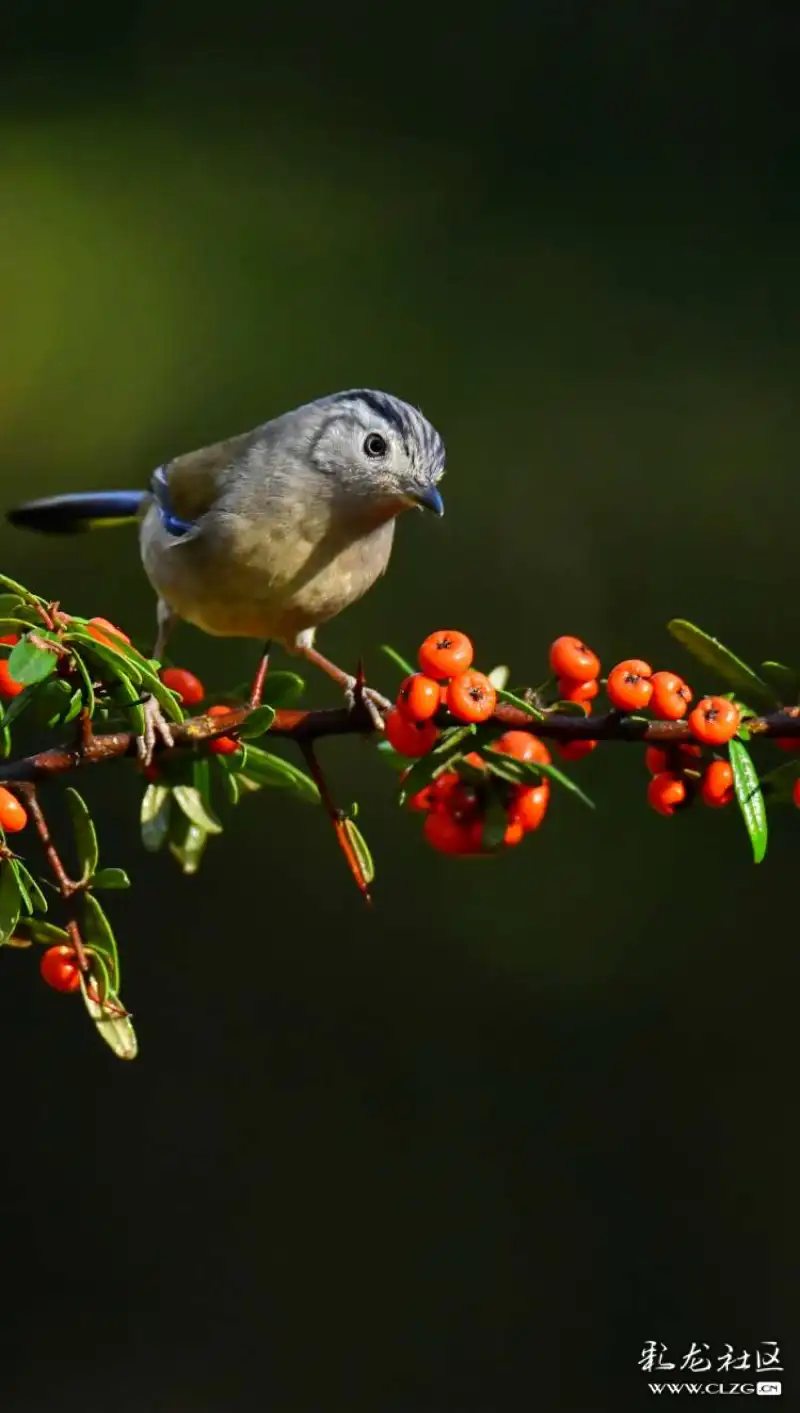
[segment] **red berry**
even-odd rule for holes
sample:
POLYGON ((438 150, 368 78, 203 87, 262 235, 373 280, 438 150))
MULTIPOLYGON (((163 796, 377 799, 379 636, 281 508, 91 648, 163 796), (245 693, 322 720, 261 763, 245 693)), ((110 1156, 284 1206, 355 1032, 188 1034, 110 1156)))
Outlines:
POLYGON ((575 702, 586 702, 591 700, 599 694, 599 683, 596 677, 583 682, 560 676, 557 686, 559 700, 567 700, 575 702))
POLYGON ((669 771, 657 774, 649 782, 647 793, 648 804, 655 810, 664 815, 672 815, 675 811, 686 799, 687 793, 686 785, 681 775, 669 771))
POLYGON ((703 775, 700 786, 701 797, 706 805, 716 808, 730 804, 734 797, 734 780, 733 769, 727 760, 715 760, 708 765, 703 775))
POLYGON ((800 777, 794 783, 792 795, 793 802, 796 807, 800 808, 800 777))
POLYGON ((504 832, 503 843, 504 847, 512 847, 520 843, 524 837, 525 829, 522 823, 517 819, 510 819, 504 832))
POLYGON ((28 823, 28 814, 16 796, 4 787, 0 787, 0 827, 8 833, 16 833, 22 831, 28 823))
POLYGON ((89 634, 97 641, 107 646, 119 649, 120 641, 130 647, 131 639, 115 625, 105 618, 95 617, 89 620, 87 627, 89 634))
POLYGON ((682 743, 665 748, 654 746, 648 746, 645 752, 645 765, 649 772, 654 775, 666 771, 679 771, 683 769, 696 768, 697 761, 702 757, 702 751, 700 747, 693 744, 682 743))
POLYGON ((509 818, 522 825, 523 830, 528 833, 539 827, 547 811, 550 795, 550 782, 545 780, 538 786, 517 786, 509 811, 509 818))
POLYGON ((776 737, 772 738, 775 745, 782 750, 791 753, 800 751, 800 736, 796 737, 776 737))
MULTIPOLYGON (((429 782, 406 801, 406 807, 416 811, 428 812, 434 808, 441 807, 447 791, 451 787, 459 783, 459 777, 455 771, 445 771, 434 780, 429 782)), ((409 771, 404 771, 402 779, 407 775, 409 771)))
POLYGON ((607 680, 607 693, 613 705, 621 710, 637 712, 643 710, 648 706, 652 693, 652 668, 643 660, 631 659, 620 663, 613 668, 607 680))
POLYGON ((598 744, 597 740, 590 740, 577 739, 561 743, 556 743, 556 750, 561 758, 568 761, 576 761, 581 759, 592 752, 598 744))
POLYGON ((43 954, 40 963, 40 972, 46 983, 56 990, 64 993, 76 991, 80 984, 80 972, 75 951, 71 946, 63 944, 49 947, 43 954))
POLYGON ((6 635, 0 636, 0 645, 16 646, 20 640, 18 634, 10 634, 6 635))
POLYGON ((11 675, 7 659, 0 659, 0 698, 13 699, 22 693, 25 689, 24 684, 18 683, 11 675))
POLYGON ((438 738, 438 730, 432 721, 416 723, 409 720, 400 709, 394 708, 385 719, 385 734, 388 741, 399 754, 409 757, 419 757, 427 754, 438 738))
POLYGON ((482 824, 479 818, 468 822, 459 820, 446 811, 435 811, 427 815, 423 828, 423 834, 428 843, 439 852, 450 854, 476 854, 482 852, 482 824))
POLYGON ((204 685, 197 676, 188 670, 176 667, 161 669, 160 677, 165 686, 177 694, 184 705, 189 706, 196 705, 203 701, 206 695, 204 685))
POLYGON ((420 646, 418 654, 418 661, 423 673, 437 680, 451 678, 469 669, 473 660, 473 646, 470 640, 464 633, 454 630, 439 630, 427 637, 420 646))
POLYGON ((492 743, 491 749, 510 756, 523 762, 537 762, 545 764, 551 764, 551 755, 545 743, 538 737, 529 732, 521 730, 509 730, 492 743))
POLYGON ((653 690, 649 708, 657 718, 667 720, 681 720, 685 715, 692 698, 692 691, 685 682, 674 673, 662 671, 654 673, 651 680, 653 690))
POLYGON ((482 722, 488 720, 494 713, 497 699, 495 689, 487 676, 475 670, 468 670, 453 678, 448 689, 447 702, 450 712, 458 719, 467 722, 482 722))
POLYGON ((595 653, 578 638, 570 635, 562 635, 553 642, 549 651, 549 660, 552 671, 558 678, 567 678, 578 683, 584 683, 599 676, 600 670, 600 662, 595 653))
POLYGON ((396 706, 412 722, 422 722, 428 720, 434 716, 439 708, 441 691, 439 683, 432 678, 422 673, 415 673, 407 677, 400 686, 396 706))
MULTIPOLYGON (((240 742, 232 736, 223 735, 208 741, 208 749, 211 754, 222 755, 232 755, 240 750, 240 742)), ((233 708, 222 704, 212 705, 208 710, 207 715, 212 718, 223 717, 229 715, 233 708)))
POLYGON ((740 708, 729 699, 721 697, 704 697, 689 715, 689 726, 694 736, 707 744, 720 745, 732 739, 737 733, 740 723, 740 708))

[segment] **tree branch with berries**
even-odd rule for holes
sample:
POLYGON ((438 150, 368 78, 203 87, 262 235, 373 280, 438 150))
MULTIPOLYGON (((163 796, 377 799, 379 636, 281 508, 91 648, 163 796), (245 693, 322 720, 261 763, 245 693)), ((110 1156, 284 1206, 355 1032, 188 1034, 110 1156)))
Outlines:
POLYGON ((71 783, 64 788, 72 839, 55 841, 46 792, 66 775, 121 761, 142 775, 140 832, 146 850, 168 849, 185 875, 197 873, 209 842, 223 830, 227 810, 267 788, 323 808, 359 892, 370 901, 375 865, 352 806, 336 804, 316 755, 318 740, 355 733, 375 740, 377 761, 395 771, 398 803, 423 817, 422 838, 440 854, 468 857, 503 853, 539 830, 559 792, 595 808, 569 770, 595 749, 621 743, 643 747, 647 803, 660 815, 676 816, 698 802, 714 811, 737 802, 757 863, 767 854, 767 807, 800 801, 800 672, 773 661, 752 669, 717 640, 685 620, 673 619, 668 629, 706 675, 714 690, 698 699, 682 677, 635 658, 618 663, 603 677, 598 656, 578 638, 564 635, 550 646, 545 680, 509 690, 510 669, 476 670, 470 638, 458 631, 435 631, 420 645, 416 670, 391 647, 383 650, 403 676, 380 732, 363 696, 364 676, 359 672, 353 706, 317 710, 304 705, 305 683, 295 672, 269 671, 257 707, 247 684, 209 702, 204 684, 189 670, 160 663, 140 652, 123 631, 104 618, 79 618, 0 574, 0 945, 24 951, 41 945, 40 973, 56 992, 79 993, 98 1032, 120 1058, 134 1058, 138 1047, 131 1018, 120 998, 120 954, 109 913, 97 895, 131 886, 125 870, 101 865, 96 823, 83 797, 71 783), (158 744, 152 763, 142 767, 137 747, 145 727, 145 701, 153 697, 170 723, 173 745, 158 744), (39 868, 16 847, 29 839, 38 841, 39 868), (296 760, 272 748, 280 743, 294 749, 296 760))

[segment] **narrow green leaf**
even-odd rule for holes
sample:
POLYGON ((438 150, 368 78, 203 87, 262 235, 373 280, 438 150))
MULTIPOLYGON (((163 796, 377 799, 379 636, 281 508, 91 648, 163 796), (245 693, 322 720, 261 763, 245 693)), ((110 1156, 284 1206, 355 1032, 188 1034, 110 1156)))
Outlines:
POLYGON ((62 717, 62 724, 68 725, 78 717, 82 709, 84 701, 84 696, 81 689, 75 689, 71 696, 69 704, 62 717))
POLYGON ((3 860, 0 864, 0 945, 4 943, 13 935, 20 916, 22 901, 17 875, 11 860, 3 860))
POLYGON ((70 942, 69 934, 64 930, 38 917, 29 917, 18 922, 16 933, 36 943, 47 946, 59 944, 66 944, 70 942))
POLYGON ((131 886, 129 877, 124 870, 114 867, 102 868, 94 874, 91 887, 95 890, 115 890, 126 889, 131 886))
POLYGON ((767 818, 763 794, 755 767, 747 749, 740 741, 734 739, 729 742, 729 755, 734 775, 735 792, 750 839, 755 863, 761 862, 766 855, 768 835, 767 818))
POLYGON ((33 912, 33 907, 31 898, 26 885, 24 877, 21 873, 18 859, 7 860, 9 866, 14 870, 20 895, 21 907, 21 911, 30 916, 33 912))
POLYGON ((208 805, 204 802, 200 790, 194 786, 182 785, 175 785, 172 790, 176 802, 189 820, 207 834, 218 834, 222 832, 222 825, 208 805))
POLYGON ((182 815, 177 815, 171 832, 170 851, 180 864, 184 874, 190 876, 198 871, 209 837, 206 831, 182 815))
POLYGON ((474 723, 460 727, 455 727, 443 733, 431 751, 414 762, 401 784, 398 800, 401 805, 439 775, 449 768, 463 756, 474 749, 476 729, 474 723))
POLYGON ((706 667, 717 673, 735 689, 742 692, 745 697, 765 705, 774 705, 778 699, 772 687, 725 646, 695 625, 683 619, 673 619, 667 625, 668 630, 675 639, 706 667))
POLYGON ((248 745, 246 761, 244 767, 246 773, 260 785, 277 787, 292 788, 309 803, 319 803, 319 793, 316 786, 307 774, 288 761, 265 751, 259 747, 248 745))
POLYGON ((294 705, 300 700, 305 689, 305 680, 297 674, 289 671, 269 672, 266 681, 263 696, 264 703, 271 706, 284 708, 294 705))
POLYGON ((39 912, 46 913, 48 909, 48 902, 38 882, 24 863, 19 859, 15 861, 18 875, 23 881, 33 909, 39 912))
POLYGON ((502 846, 508 824, 508 819, 506 811, 501 800, 491 793, 486 806, 483 818, 482 841, 483 848, 493 851, 502 846))
POLYGON ((96 871, 99 859, 98 841, 92 817, 87 804, 77 790, 69 786, 66 791, 66 797, 74 834, 76 851, 83 881, 89 880, 96 871))
POLYGON ((761 664, 761 672, 763 676, 778 694, 780 700, 787 703, 794 704, 800 701, 800 672, 778 662, 766 661, 761 664))
MULTIPOLYGON (((27 639, 23 639, 13 648, 8 661, 8 670, 12 678, 20 684, 29 685, 42 681, 56 670, 58 659, 55 653, 47 648, 38 646, 27 639)), ((41 637, 45 640, 48 635, 42 632, 41 637)))
POLYGON ((389 645, 383 644, 380 649, 398 666, 405 676, 412 674, 416 669, 393 648, 389 645))
POLYGON ((145 715, 140 693, 125 672, 119 671, 112 688, 114 695, 118 697, 124 707, 130 723, 130 729, 138 736, 143 736, 145 732, 145 715))
POLYGON ((143 796, 140 819, 142 841, 145 848, 151 852, 157 852, 165 842, 169 833, 172 801, 172 791, 168 786, 154 783, 149 785, 143 796))
POLYGON ((87 1011, 101 1037, 117 1057, 126 1060, 133 1060, 138 1052, 138 1044, 134 1028, 130 1017, 125 1011, 117 995, 110 990, 101 1000, 93 998, 89 991, 89 987, 99 990, 97 977, 91 977, 88 988, 85 979, 81 976, 81 990, 87 1011))
MULTIPOLYGON (((64 642, 70 644, 78 643, 85 653, 94 658, 105 667, 110 668, 113 678, 119 677, 120 673, 136 685, 141 686, 143 679, 139 659, 134 660, 115 647, 97 640, 85 630, 76 626, 64 635, 64 642)), ((100 674, 105 677, 109 674, 100 674)))
POLYGON ((375 870, 373 858, 365 839, 352 818, 347 818, 343 823, 358 862, 364 881, 368 885, 374 880, 375 870))
POLYGON ((533 704, 518 696, 504 689, 496 689, 498 700, 509 705, 513 706, 529 715, 532 720, 542 721, 546 719, 546 713, 533 704))
POLYGON ((5 589, 18 596, 27 603, 36 602, 44 604, 44 601, 33 595, 23 586, 4 574, 0 574, 0 583, 5 589))
POLYGON ((510 668, 506 665, 496 665, 487 675, 489 680, 494 687, 496 691, 505 690, 510 676, 510 668))
POLYGON ((546 776, 579 798, 588 808, 595 809, 594 803, 575 782, 558 768, 550 764, 546 765, 538 762, 524 762, 488 749, 484 757, 488 769, 494 774, 508 781, 525 784, 540 784, 540 776, 546 776))
POLYGON ((72 659, 80 677, 83 683, 83 704, 93 719, 96 709, 96 701, 92 677, 80 653, 73 648, 72 653, 72 659))
MULTIPOLYGON (((0 634, 6 636, 14 634, 21 637, 35 626, 42 626, 40 620, 15 616, 0 615, 0 634)), ((15 645, 5 644, 0 644, 0 649, 4 657, 9 657, 15 645)))
POLYGON ((223 792, 229 803, 233 805, 237 804, 240 798, 240 776, 223 770, 219 775, 222 785, 223 792))
POLYGON ((249 740, 256 739, 268 731, 274 721, 276 713, 275 708, 270 705, 263 705, 252 711, 237 733, 242 740, 249 740))
POLYGON ((18 594, 8 593, 0 593, 0 619, 3 619, 10 615, 13 616, 17 610, 23 606, 23 601, 18 594))
POLYGON ((84 935, 87 945, 103 953, 109 960, 111 967, 113 984, 116 989, 119 985, 119 964, 117 944, 112 926, 103 908, 95 896, 90 892, 85 892, 82 896, 84 928, 84 935))

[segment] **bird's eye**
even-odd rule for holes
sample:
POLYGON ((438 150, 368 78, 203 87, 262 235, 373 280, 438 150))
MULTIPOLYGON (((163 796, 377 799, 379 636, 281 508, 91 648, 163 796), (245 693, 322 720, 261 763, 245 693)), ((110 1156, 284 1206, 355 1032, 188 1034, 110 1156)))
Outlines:
POLYGON ((363 444, 363 449, 366 456, 370 458, 377 458, 385 456, 388 449, 386 439, 380 434, 376 432, 371 432, 366 437, 363 444))

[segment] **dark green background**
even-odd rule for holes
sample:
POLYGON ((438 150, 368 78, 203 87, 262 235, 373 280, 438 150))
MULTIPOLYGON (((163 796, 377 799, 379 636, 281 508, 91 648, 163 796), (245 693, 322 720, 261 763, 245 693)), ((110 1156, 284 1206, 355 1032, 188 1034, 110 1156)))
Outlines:
MULTIPOLYGON (((131 1068, 113 1061, 73 1003, 45 990, 26 952, 0 957, 5 1151, 1 1181, 4 1411, 162 1413, 507 1413, 615 1413, 649 1404, 637 1358, 646 1339, 748 1346, 778 1338, 790 1384, 796 1321, 796 818, 777 813, 768 862, 754 869, 735 812, 663 820, 646 811, 640 752, 611 746, 575 769, 600 802, 597 817, 558 796, 542 834, 508 857, 471 866, 434 857, 393 803, 391 778, 367 745, 328 743, 330 777, 344 799, 358 797, 378 868, 374 911, 361 908, 319 813, 268 794, 246 802, 194 881, 140 849, 134 772, 112 769, 84 783, 102 818, 106 862, 127 864, 137 887, 113 903, 142 1054, 131 1068)), ((503 5, 475 20, 453 5, 349 6, 62 5, 52 0, 7 15, 0 120, 0 470, 3 503, 64 488, 138 485, 158 462, 329 390, 382 386, 420 404, 447 439, 446 519, 406 518, 388 579, 321 638, 329 653, 393 685, 380 642, 406 650, 441 624, 470 631, 483 667, 509 661, 517 678, 541 678, 547 642, 562 631, 583 634, 609 662, 632 653, 687 669, 662 626, 674 614, 695 618, 746 655, 800 660, 796 606, 798 345, 796 19, 777 7, 559 3, 503 5)), ((0 530, 0 566, 78 612, 105 614, 147 640, 153 604, 126 534, 53 543, 0 530)), ((220 689, 250 672, 250 646, 214 643, 183 629, 175 653, 220 689)), ((324 681, 311 682, 314 701, 336 700, 324 681)))

